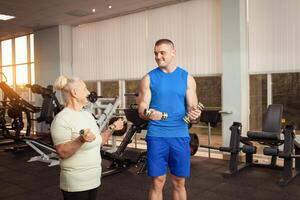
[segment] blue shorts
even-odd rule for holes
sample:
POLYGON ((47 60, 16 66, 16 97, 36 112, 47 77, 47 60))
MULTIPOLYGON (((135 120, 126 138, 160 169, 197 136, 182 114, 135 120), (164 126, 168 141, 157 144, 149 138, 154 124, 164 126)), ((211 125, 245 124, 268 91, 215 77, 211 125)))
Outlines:
POLYGON ((146 137, 147 145, 147 165, 148 175, 153 177, 160 176, 167 174, 168 166, 172 175, 180 177, 190 177, 190 144, 189 146, 190 138, 188 137, 178 137, 174 138, 162 137, 146 137))

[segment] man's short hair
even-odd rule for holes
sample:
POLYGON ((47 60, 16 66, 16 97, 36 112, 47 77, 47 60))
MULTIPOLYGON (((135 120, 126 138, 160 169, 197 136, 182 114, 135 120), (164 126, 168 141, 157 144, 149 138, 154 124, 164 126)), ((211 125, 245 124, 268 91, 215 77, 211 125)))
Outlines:
POLYGON ((155 46, 158 46, 162 44, 166 44, 170 46, 174 49, 174 47, 175 47, 173 42, 171 40, 167 39, 161 39, 157 41, 156 40, 155 46))

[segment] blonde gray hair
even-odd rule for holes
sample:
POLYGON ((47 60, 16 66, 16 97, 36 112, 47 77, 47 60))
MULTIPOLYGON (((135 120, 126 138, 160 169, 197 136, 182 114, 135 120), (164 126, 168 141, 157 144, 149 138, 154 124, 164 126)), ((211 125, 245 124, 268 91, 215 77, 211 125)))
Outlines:
POLYGON ((63 75, 61 75, 55 80, 54 85, 54 89, 61 91, 62 93, 63 98, 65 102, 68 100, 68 94, 70 90, 74 88, 74 84, 81 80, 77 77, 71 78, 69 78, 63 75))

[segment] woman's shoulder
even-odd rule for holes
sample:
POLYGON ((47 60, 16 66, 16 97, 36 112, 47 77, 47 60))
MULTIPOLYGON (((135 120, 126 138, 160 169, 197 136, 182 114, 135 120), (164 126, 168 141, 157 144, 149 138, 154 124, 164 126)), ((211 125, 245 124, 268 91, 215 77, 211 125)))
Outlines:
POLYGON ((58 113, 54 118, 52 123, 62 122, 67 120, 68 119, 72 116, 72 114, 71 110, 65 107, 65 108, 58 113))

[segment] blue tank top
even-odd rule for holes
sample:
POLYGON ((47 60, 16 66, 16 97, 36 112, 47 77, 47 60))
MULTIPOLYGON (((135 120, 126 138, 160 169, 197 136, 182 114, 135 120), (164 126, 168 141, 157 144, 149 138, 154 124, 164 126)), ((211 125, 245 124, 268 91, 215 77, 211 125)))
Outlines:
POLYGON ((188 125, 182 120, 186 113, 186 99, 187 81, 188 73, 180 67, 176 67, 176 69, 171 73, 166 73, 162 71, 159 66, 148 73, 150 79, 151 101, 149 107, 162 112, 166 112, 168 114, 168 118, 165 120, 149 120, 148 127, 147 136, 158 137, 188 137, 188 125))

